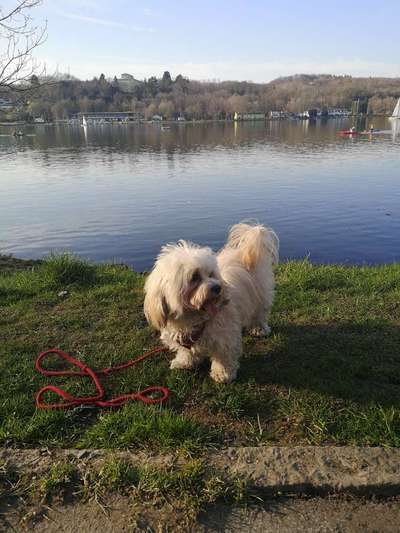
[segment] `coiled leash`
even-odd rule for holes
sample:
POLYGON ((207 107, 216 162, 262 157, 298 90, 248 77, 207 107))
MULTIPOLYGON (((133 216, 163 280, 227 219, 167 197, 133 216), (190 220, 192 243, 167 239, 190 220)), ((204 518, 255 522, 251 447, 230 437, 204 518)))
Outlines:
POLYGON ((36 358, 35 367, 38 372, 45 376, 84 377, 89 377, 92 381, 96 388, 97 394, 93 396, 76 397, 56 386, 50 385, 45 386, 39 390, 36 396, 36 406, 40 409, 67 409, 80 406, 103 407, 119 407, 130 400, 141 401, 145 404, 160 404, 165 402, 169 396, 169 389, 161 386, 151 386, 135 393, 129 393, 107 400, 105 398, 105 391, 100 380, 100 375, 106 376, 114 372, 120 371, 135 365, 148 358, 159 353, 168 351, 167 347, 158 347, 147 352, 137 358, 113 367, 110 367, 95 371, 83 363, 59 349, 51 349, 43 352, 36 358), (52 370, 46 369, 41 366, 42 361, 51 354, 55 354, 77 368, 81 371, 65 370, 52 370), (47 392, 51 392, 57 395, 65 401, 54 403, 45 403, 42 396, 47 392))

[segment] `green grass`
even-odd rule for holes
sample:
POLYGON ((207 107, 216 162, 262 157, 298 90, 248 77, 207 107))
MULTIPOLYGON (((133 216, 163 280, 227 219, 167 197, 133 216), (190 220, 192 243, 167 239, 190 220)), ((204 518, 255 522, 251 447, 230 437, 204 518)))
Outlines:
MULTIPOLYGON (((69 255, 51 257, 39 263, 14 263, 9 257, 0 263, 0 443, 27 446, 47 445, 164 450, 183 449, 193 453, 208 446, 273 444, 319 444, 400 445, 400 264, 372 267, 314 266, 307 261, 282 264, 277 269, 277 296, 271 319, 273 334, 267 339, 244 338, 244 355, 237 381, 229 386, 218 385, 209 380, 207 364, 193 372, 169 371, 167 353, 104 380, 109 395, 140 390, 151 385, 165 385, 171 389, 171 398, 165 407, 131 403, 119 410, 35 411, 34 392, 48 382, 63 384, 63 379, 47 379, 34 373, 34 361, 39 351, 58 346, 97 369, 130 359, 157 345, 159 340, 146 323, 142 310, 144 276, 119 265, 93 265, 69 255)), ((91 393, 88 381, 68 380, 66 390, 81 394, 91 393)))
POLYGON ((53 254, 49 256, 43 264, 41 270, 42 278, 45 286, 49 288, 60 289, 70 286, 85 287, 95 284, 97 270, 95 266, 84 260, 76 259, 72 254, 66 253, 61 254, 53 254))
POLYGON ((34 494, 38 492, 43 497, 47 498, 53 494, 57 494, 61 490, 65 490, 73 486, 77 477, 77 473, 76 469, 72 463, 67 461, 60 461, 52 464, 48 473, 42 476, 35 487, 34 494))
POLYGON ((111 503, 115 506, 115 497, 124 498, 117 500, 117 507, 123 507, 125 513, 134 521, 146 521, 151 531, 160 529, 156 526, 161 522, 168 525, 165 531, 192 530, 198 514, 217 502, 240 504, 261 501, 255 489, 251 489, 246 480, 239 477, 231 477, 200 459, 192 459, 180 460, 176 457, 167 464, 156 466, 150 463, 134 463, 110 454, 110 456, 94 462, 81 462, 71 458, 57 461, 49 466, 42 466, 39 472, 33 472, 27 463, 19 469, 11 468, 6 464, 0 465, 0 504, 5 508, 16 505, 17 500, 25 506, 22 521, 28 529, 39 518, 45 515, 49 505, 62 502, 68 504, 69 508, 75 503, 96 502, 102 511, 107 515, 111 503))
POLYGON ((110 457, 104 461, 96 477, 96 488, 101 488, 102 491, 120 491, 137 485, 139 481, 140 475, 138 468, 133 466, 129 463, 120 459, 110 457))

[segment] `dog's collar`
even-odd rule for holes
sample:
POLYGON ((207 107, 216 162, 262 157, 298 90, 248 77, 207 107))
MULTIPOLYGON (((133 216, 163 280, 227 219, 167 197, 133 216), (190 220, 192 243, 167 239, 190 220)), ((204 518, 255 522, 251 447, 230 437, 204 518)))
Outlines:
MULTIPOLYGON (((179 335, 177 339, 176 339, 179 344, 184 348, 191 349, 196 342, 200 339, 205 329, 206 325, 209 320, 207 319, 196 326, 190 331, 179 335)), ((219 310, 220 309, 228 304, 230 300, 226 297, 220 304, 219 310)))
POLYGON ((191 349, 196 342, 200 339, 203 333, 207 323, 206 321, 196 326, 190 331, 182 334, 177 338, 177 342, 184 348, 191 349))

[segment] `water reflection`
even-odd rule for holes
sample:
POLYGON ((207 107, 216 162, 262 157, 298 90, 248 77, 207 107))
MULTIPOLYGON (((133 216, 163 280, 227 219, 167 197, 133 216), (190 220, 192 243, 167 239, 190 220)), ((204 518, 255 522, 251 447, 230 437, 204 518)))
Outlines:
POLYGON ((387 262, 399 260, 398 237, 400 226, 398 171, 400 160, 399 121, 374 120, 374 126, 388 131, 387 135, 373 137, 345 138, 339 136, 336 131, 349 127, 349 121, 327 121, 185 124, 175 125, 163 132, 158 124, 134 125, 45 126, 27 127, 25 138, 14 139, 7 128, 0 129, 0 250, 24 257, 36 257, 55 249, 70 249, 97 260, 117 259, 133 263, 137 269, 148 268, 161 244, 183 237, 218 247, 222 244, 228 225, 244 218, 256 218, 275 227, 281 236, 283 257, 303 257, 309 253, 314 261, 369 262, 387 262))

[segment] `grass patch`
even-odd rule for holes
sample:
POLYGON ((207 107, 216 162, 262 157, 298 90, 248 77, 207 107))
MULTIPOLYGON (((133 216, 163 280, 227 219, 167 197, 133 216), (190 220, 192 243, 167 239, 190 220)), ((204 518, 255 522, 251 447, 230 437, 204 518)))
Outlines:
MULTIPOLYGON (((25 271, 19 263, 13 273, 10 260, 0 277, 0 442, 31 446, 42 445, 169 450, 178 448, 194 453, 206 446, 272 444, 319 444, 400 445, 400 264, 373 267, 315 266, 306 261, 281 264, 277 270, 277 296, 271 319, 273 334, 267 340, 244 337, 244 355, 237 381, 229 386, 218 385, 209 380, 207 364, 193 372, 169 371, 168 355, 162 354, 124 372, 110 376, 104 382, 109 396, 143 389, 151 385, 165 385, 171 389, 171 399, 164 408, 132 403, 117 411, 85 410, 36 412, 34 405, 35 390, 49 381, 33 372, 34 359, 41 350, 56 346, 76 356, 96 369, 131 359, 158 344, 158 340, 145 321, 142 310, 144 277, 120 265, 93 265, 63 254, 49 258, 25 271)), ((69 392, 88 394, 92 391, 87 381, 80 379, 64 381, 55 379, 52 383, 62 384, 69 392)))
POLYGON ((137 486, 134 492, 134 499, 139 502, 147 502, 154 506, 160 507, 173 505, 175 521, 189 530, 196 520, 200 512, 204 511, 210 506, 220 502, 231 504, 243 503, 250 500, 253 496, 248 487, 245 480, 238 478, 231 479, 222 473, 210 468, 201 460, 192 460, 182 465, 177 465, 156 469, 149 466, 141 469, 137 486))
POLYGON ((46 258, 41 266, 40 273, 45 285, 50 288, 65 288, 72 285, 81 286, 89 286, 94 283, 96 276, 96 267, 85 260, 80 259, 69 253, 53 254, 46 258))
POLYGON ((22 520, 27 528, 45 514, 49 504, 59 503, 96 502, 100 512, 107 514, 110 502, 116 497, 127 513, 131 516, 133 521, 143 522, 143 517, 149 526, 159 524, 161 515, 163 523, 168 524, 168 531, 184 528, 191 530, 199 514, 209 506, 220 502, 227 503, 244 503, 258 497, 249 487, 246 481, 238 477, 232 478, 200 459, 188 459, 184 461, 175 456, 169 464, 156 466, 149 464, 138 464, 112 455, 100 461, 79 461, 75 459, 63 459, 47 466, 41 465, 37 471, 30 471, 27 464, 20 470, 11 470, 0 464, 0 504, 11 505, 16 503, 16 499, 23 498, 25 515, 22 520))
POLYGON ((154 448, 164 450, 179 447, 183 450, 190 452, 200 449, 206 445, 215 443, 218 439, 217 431, 211 431, 202 424, 190 418, 161 407, 145 406, 138 404, 128 404, 119 411, 103 414, 96 425, 88 429, 80 441, 79 446, 85 448, 91 447, 102 448, 125 448, 129 447, 142 448, 150 445, 154 448))
POLYGON ((128 462, 114 457, 111 457, 105 461, 99 471, 96 477, 96 482, 98 486, 107 491, 120 491, 129 487, 135 486, 139 483, 140 474, 139 469, 128 462))
POLYGON ((47 498, 53 495, 58 494, 62 491, 64 492, 73 487, 77 477, 77 470, 71 462, 65 461, 62 461, 52 464, 48 473, 42 476, 38 482, 38 487, 39 494, 41 494, 43 498, 47 498))

